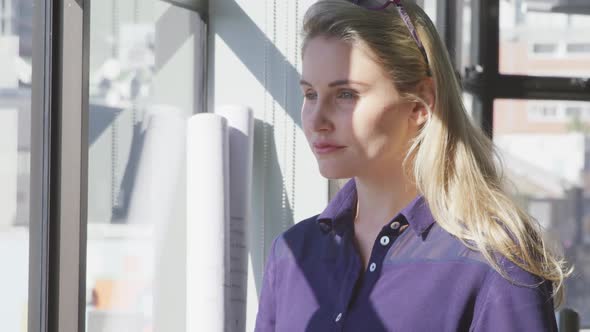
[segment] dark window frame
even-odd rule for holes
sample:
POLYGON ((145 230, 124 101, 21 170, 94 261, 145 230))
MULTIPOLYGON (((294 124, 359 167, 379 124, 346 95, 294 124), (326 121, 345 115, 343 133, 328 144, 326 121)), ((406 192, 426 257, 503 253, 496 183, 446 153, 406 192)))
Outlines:
MULTIPOLYGON (((35 2, 33 32, 33 67, 31 107, 31 192, 29 234, 28 332, 76 332, 85 330, 86 308, 86 261, 88 173, 89 62, 90 40, 90 0, 43 0, 35 2)), ((162 0, 198 12, 206 23, 208 15, 208 0, 162 0)))
MULTIPOLYGON (((500 42, 499 29, 499 17, 500 13, 499 0, 472 0, 471 32, 472 38, 471 53, 477 65, 463 69, 463 84, 465 91, 474 96, 474 113, 479 115, 479 123, 489 137, 493 137, 493 105, 495 99, 523 99, 558 100, 590 101, 590 79, 554 76, 547 77, 523 75, 514 75, 499 73, 499 46, 500 42)), ((453 16, 447 16, 446 21, 455 23, 460 26, 453 27, 456 31, 462 28, 459 21, 453 16)), ((445 40, 450 46, 454 45, 447 40, 449 36, 445 36, 445 40)), ((454 15, 454 11, 447 11, 447 15, 454 15)), ((449 0, 442 0, 442 4, 449 3, 449 0)))
POLYGON ((39 2, 35 9, 35 25, 33 29, 33 41, 40 49, 33 53, 33 61, 31 151, 31 200, 29 276, 29 299, 28 331, 83 331, 85 327, 85 281, 87 178, 87 151, 89 16, 90 1, 73 1, 57 0, 39 2))
MULTIPOLYGON (((590 78, 551 76, 547 77, 527 75, 516 75, 504 74, 499 71, 499 54, 500 39, 499 30, 500 0, 471 0, 472 7, 471 28, 471 54, 474 59, 472 67, 464 68, 462 82, 465 91, 473 95, 474 99, 473 111, 482 128, 489 137, 493 138, 494 103, 495 99, 518 99, 523 100, 590 101, 590 78)), ((455 22, 453 29, 460 32, 462 21, 453 16, 458 11, 446 10, 445 22, 455 22)), ((459 46, 452 43, 448 35, 444 35, 445 41, 451 46, 455 48, 459 46)), ((449 0, 440 0, 443 6, 448 5, 449 0)), ((559 324, 573 322, 565 320, 559 324)), ((577 206, 575 210, 579 210, 583 207, 577 206)))

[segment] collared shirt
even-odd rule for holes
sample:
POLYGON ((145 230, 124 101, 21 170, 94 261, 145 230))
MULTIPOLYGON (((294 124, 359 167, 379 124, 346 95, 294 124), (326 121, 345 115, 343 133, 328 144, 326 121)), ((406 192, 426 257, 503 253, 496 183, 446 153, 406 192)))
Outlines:
POLYGON ((419 195, 383 227, 375 240, 367 269, 363 271, 362 262, 354 244, 354 219, 357 197, 355 183, 353 178, 338 193, 321 214, 299 222, 273 240, 271 250, 265 268, 255 332, 278 331, 282 332, 295 331, 495 331, 557 331, 550 285, 506 260, 500 263, 513 282, 504 278, 490 266, 480 253, 469 249, 454 237, 437 225, 423 197, 419 195))

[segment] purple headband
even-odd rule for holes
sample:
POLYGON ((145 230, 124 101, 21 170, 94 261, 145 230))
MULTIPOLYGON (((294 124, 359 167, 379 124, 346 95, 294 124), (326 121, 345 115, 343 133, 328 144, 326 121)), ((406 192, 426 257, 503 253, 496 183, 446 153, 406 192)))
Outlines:
POLYGON ((380 11, 385 9, 391 4, 395 5, 400 15, 407 27, 412 37, 416 43, 425 60, 428 67, 428 71, 427 72, 428 76, 431 76, 430 68, 428 58, 424 47, 421 41, 418 36, 417 31, 408 14, 402 4, 401 0, 388 0, 383 4, 379 6, 375 7, 364 6, 359 4, 362 0, 352 0, 352 4, 353 3, 362 7, 369 10, 380 11))

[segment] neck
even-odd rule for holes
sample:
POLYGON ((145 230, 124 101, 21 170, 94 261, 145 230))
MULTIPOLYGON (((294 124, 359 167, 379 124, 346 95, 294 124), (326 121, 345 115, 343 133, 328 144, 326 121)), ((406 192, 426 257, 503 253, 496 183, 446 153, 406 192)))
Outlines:
POLYGON ((400 172, 396 174, 389 173, 387 177, 381 177, 359 176, 355 177, 355 181, 357 193, 357 218, 354 222, 359 225, 381 227, 391 220, 400 211, 415 198, 418 193, 416 186, 405 176, 400 172))

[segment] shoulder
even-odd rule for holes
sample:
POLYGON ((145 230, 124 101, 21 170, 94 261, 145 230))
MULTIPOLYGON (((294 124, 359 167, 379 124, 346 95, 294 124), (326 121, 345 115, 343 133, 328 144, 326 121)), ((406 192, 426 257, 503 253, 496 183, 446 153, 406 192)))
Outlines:
POLYGON ((498 272, 481 252, 468 247, 464 242, 439 227, 432 234, 438 248, 439 249, 437 255, 444 256, 449 259, 458 259, 470 262, 477 262, 486 266, 488 274, 487 280, 496 282, 495 279, 503 279, 510 280, 513 284, 530 285, 540 285, 544 280, 518 266, 517 264, 498 254, 494 256, 497 263, 502 273, 498 272))
POLYGON ((466 268, 469 266, 476 268, 483 278, 482 283, 482 290, 489 287, 511 289, 512 287, 539 288, 539 286, 546 288, 542 279, 518 266, 518 265, 502 256, 496 254, 495 259, 499 266, 499 270, 495 269, 488 259, 479 251, 471 248, 458 238, 452 235, 436 224, 429 232, 425 240, 414 246, 408 245, 405 252, 400 253, 402 257, 404 256, 442 263, 447 262, 451 263, 460 264, 466 268))
MULTIPOLYGON (((451 235, 439 227, 432 229, 430 240, 434 241, 436 249, 434 255, 438 259, 462 262, 473 267, 473 262, 480 267, 477 268, 480 280, 477 284, 477 293, 474 310, 474 323, 482 330, 515 331, 527 330, 544 331, 551 331, 553 324, 553 310, 552 283, 524 269, 515 263, 498 254, 493 257, 498 265, 499 269, 495 268, 481 252, 471 249, 459 239, 451 235), (500 321, 505 322, 499 325, 500 321)), ((468 271, 467 267, 455 271, 468 271)))
POLYGON ((547 301, 551 300, 552 288, 551 282, 523 269, 515 263, 510 261, 504 257, 498 257, 500 272, 490 268, 484 287, 486 294, 486 302, 491 303, 508 300, 513 301, 517 301, 519 297, 524 300, 536 299, 541 300, 543 299, 547 301))
POLYGON ((499 270, 495 269, 482 253, 469 247, 459 239, 453 236, 437 225, 430 230, 426 240, 419 247, 424 247, 422 255, 433 261, 442 262, 454 262, 453 274, 462 276, 464 287, 468 273, 476 273, 478 281, 473 284, 475 292, 473 330, 490 331, 554 331, 554 307, 551 282, 543 279, 523 269, 515 263, 500 255, 494 256, 499 266, 499 270))
POLYGON ((554 310, 554 305, 551 282, 536 276, 504 258, 500 258, 501 274, 495 270, 489 271, 481 290, 480 294, 477 298, 474 309, 473 330, 494 331, 557 331, 554 310))
POLYGON ((302 255, 307 247, 310 251, 313 246, 318 244, 319 237, 321 237, 322 233, 318 224, 317 223, 317 218, 319 214, 302 220, 294 224, 273 239, 273 254, 277 260, 286 256, 294 255, 302 255))
POLYGON ((445 263, 464 264, 476 266, 484 272, 488 270, 491 266, 481 253, 468 247, 464 242, 457 238, 435 223, 426 233, 418 236, 413 233, 405 234, 398 240, 402 242, 397 248, 395 258, 403 261, 410 260, 421 260, 439 263, 445 263))

